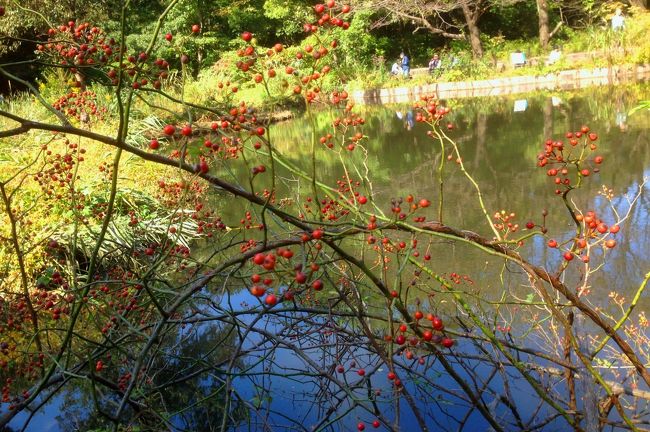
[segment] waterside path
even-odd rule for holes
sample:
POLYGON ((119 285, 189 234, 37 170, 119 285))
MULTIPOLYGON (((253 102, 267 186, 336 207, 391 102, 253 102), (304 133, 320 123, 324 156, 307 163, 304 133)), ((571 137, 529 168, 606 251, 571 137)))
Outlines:
POLYGON ((602 68, 566 70, 543 75, 516 76, 474 81, 442 82, 421 85, 379 89, 357 90, 350 92, 350 99, 358 104, 378 104, 403 103, 416 100, 423 96, 434 96, 439 99, 505 95, 529 92, 539 90, 569 90, 602 85, 614 85, 624 83, 632 83, 650 79, 650 64, 643 65, 620 65, 602 68))

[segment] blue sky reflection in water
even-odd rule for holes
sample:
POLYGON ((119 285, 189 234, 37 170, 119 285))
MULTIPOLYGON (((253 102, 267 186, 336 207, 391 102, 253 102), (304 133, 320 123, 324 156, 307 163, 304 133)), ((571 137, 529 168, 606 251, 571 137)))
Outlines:
MULTIPOLYGON (((584 210, 592 210, 607 221, 614 216, 607 199, 598 193, 602 184, 613 190, 612 202, 621 215, 627 213, 628 201, 643 190, 617 238, 618 247, 610 251, 594 250, 594 260, 605 253, 609 255, 604 267, 590 279, 590 301, 612 314, 617 310, 610 293, 631 297, 650 266, 649 239, 650 187, 642 183, 650 174, 650 113, 626 114, 639 100, 650 99, 650 86, 599 88, 573 93, 529 94, 524 111, 512 108, 523 96, 447 101, 452 110, 453 131, 448 132, 458 142, 466 167, 483 187, 487 208, 515 212, 521 226, 529 219, 541 224, 541 209, 548 209, 549 234, 560 241, 572 238, 573 229, 543 169, 535 167, 536 158, 546 138, 561 139, 567 130, 577 130, 585 123, 601 136, 596 143, 605 159, 600 173, 590 176, 587 186, 573 197, 584 210)), ((344 363, 337 361, 337 352, 322 352, 318 346, 303 349, 309 358, 302 358, 287 346, 274 351, 271 365, 281 365, 284 376, 266 374, 269 363, 255 363, 271 350, 258 349, 240 359, 254 374, 234 378, 233 384, 241 398, 259 408, 249 421, 242 422, 235 430, 263 430, 264 423, 279 425, 302 424, 307 431, 317 424, 324 430, 354 430, 361 420, 369 431, 375 416, 354 406, 353 399, 366 400, 373 397, 381 413, 391 420, 398 418, 401 431, 419 430, 408 404, 392 392, 386 368, 361 345, 347 350, 344 363), (342 382, 362 384, 348 394, 332 388, 317 375, 306 378, 299 373, 309 361, 342 382), (333 408, 330 425, 322 422, 323 415, 333 408), (362 379, 357 372, 361 367, 367 372, 362 379), (345 368, 343 374, 335 370, 340 364, 345 368)), ((366 120, 368 161, 378 204, 409 193, 437 200, 436 168, 441 158, 439 146, 426 136, 426 127, 413 121, 409 106, 388 107, 360 107, 366 120)), ((417 356, 413 361, 397 355, 394 359, 407 367, 413 362, 414 376, 401 376, 407 390, 426 417, 431 430, 456 429, 461 422, 467 430, 488 430, 488 425, 478 411, 470 409, 463 393, 433 357, 425 358, 425 367, 416 364, 417 356), (418 373, 431 379, 425 386, 418 373), (411 379, 422 385, 413 386, 411 379)), ((460 286, 487 300, 499 300, 504 294, 525 300, 530 294, 520 275, 510 274, 469 249, 441 242, 430 246, 442 273, 457 271, 469 276, 474 283, 460 286)), ((488 234, 477 205, 475 193, 451 163, 446 185, 446 205, 444 217, 458 227, 488 234)), ((538 398, 521 378, 505 389, 499 372, 470 359, 482 353, 465 340, 459 341, 467 358, 452 360, 480 372, 478 376, 492 376, 492 392, 509 391, 519 403, 520 415, 525 418, 537 410, 538 398)), ((305 121, 300 119, 271 128, 276 147, 307 168, 308 146, 300 147, 296 143, 304 142, 305 121)), ((34 416, 26 431, 67 431, 56 417, 89 414, 86 395, 72 413, 62 412, 63 398, 58 396, 34 416)), ((562 260, 560 252, 548 249, 544 238, 535 237, 522 249, 534 263, 553 266, 562 260)), ((495 319, 494 326, 511 326, 513 335, 530 332, 529 347, 546 345, 514 310, 495 319)), ((421 292, 424 305, 448 317, 448 328, 463 331, 453 319, 456 313, 448 304, 421 292)), ((344 174, 334 157, 319 160, 319 179, 331 185, 344 174)), ((266 323, 262 317, 257 324, 269 332, 280 332, 289 345, 306 329, 286 327, 278 320, 266 323)), ((256 300, 246 291, 234 290, 219 299, 237 309, 256 300)), ((320 327, 308 331, 318 333, 312 340, 334 338, 325 316, 320 327)), ((326 133, 331 118, 325 112, 317 116, 318 133, 326 133)), ((488 405, 498 417, 511 415, 503 404, 488 405)), ((28 416, 24 413, 14 419, 10 427, 19 431, 28 416)), ((287 174, 286 188, 307 187, 287 174)), ((647 294, 639 301, 638 310, 650 310, 650 300, 647 294)), ((559 430, 566 424, 559 420, 549 423, 544 430, 559 430)), ((260 335, 251 335, 243 351, 255 347, 260 335)), ((253 314, 239 316, 247 324, 260 317, 253 314)), ((180 417, 171 421, 181 429, 186 425, 180 417)), ((233 203, 232 215, 241 214, 233 203)), ((197 333, 213 331, 208 325, 197 333)), ((458 374, 471 379, 461 367, 458 374)), ((74 399, 74 389, 66 395, 74 399)), ((580 330, 588 335, 589 327, 580 330)))

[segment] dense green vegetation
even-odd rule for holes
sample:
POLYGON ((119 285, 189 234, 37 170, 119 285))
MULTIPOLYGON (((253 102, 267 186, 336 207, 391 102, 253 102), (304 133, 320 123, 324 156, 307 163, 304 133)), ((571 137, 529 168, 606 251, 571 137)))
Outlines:
MULTIPOLYGON (((645 34, 650 25, 650 15, 644 0, 637 0, 628 3, 586 0, 501 0, 425 1, 421 0, 366 2, 354 0, 355 13, 350 22, 348 31, 338 31, 340 47, 354 55, 336 58, 336 73, 353 88, 369 88, 402 84, 388 75, 388 68, 403 50, 411 59, 411 67, 425 67, 434 52, 440 54, 446 67, 435 77, 417 77, 416 84, 438 80, 456 80, 487 77, 497 74, 502 64, 509 66, 509 54, 519 48, 537 62, 530 68, 505 70, 506 74, 544 73, 569 68, 602 66, 619 63, 642 63, 650 61, 650 44, 645 34), (543 61, 554 46, 560 46, 565 54, 576 52, 593 53, 577 59, 564 58, 549 67, 543 61), (622 7, 627 20, 625 32, 611 32, 609 21, 616 7, 622 7), (456 60, 454 67, 448 67, 452 59, 456 60)), ((180 66, 181 53, 188 57, 187 70, 196 78, 208 82, 220 77, 220 72, 227 70, 234 60, 234 51, 244 46, 238 36, 242 30, 251 30, 258 46, 270 46, 278 41, 286 45, 309 45, 314 39, 305 33, 302 24, 308 21, 314 2, 298 0, 245 0, 234 2, 222 0, 182 0, 169 14, 161 29, 177 38, 173 44, 155 46, 151 54, 168 60, 173 68, 180 66), (200 25, 200 37, 184 31, 193 25, 200 25)), ((38 66, 23 67, 22 62, 33 58, 36 47, 23 39, 35 33, 45 38, 46 29, 75 18, 77 22, 102 22, 107 34, 114 34, 119 27, 119 12, 122 1, 104 0, 87 5, 74 1, 30 0, 10 5, 0 24, 0 59, 2 63, 19 62, 14 71, 31 81, 43 71, 38 66), (46 14, 40 16, 32 11, 46 14)), ((131 52, 143 51, 165 6, 163 1, 134 0, 130 3, 136 13, 126 22, 127 46, 131 52)), ((239 97, 259 103, 259 90, 239 97)))

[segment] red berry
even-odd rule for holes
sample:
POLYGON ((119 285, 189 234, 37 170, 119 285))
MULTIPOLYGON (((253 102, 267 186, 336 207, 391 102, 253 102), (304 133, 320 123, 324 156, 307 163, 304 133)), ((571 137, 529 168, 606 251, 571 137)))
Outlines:
POLYGON ((171 33, 167 33, 165 36, 165 39, 169 42, 171 42, 173 38, 173 35, 171 33))
POLYGON ((253 296, 258 297, 260 297, 264 295, 266 291, 266 288, 263 287, 258 285, 255 285, 250 288, 250 292, 253 296))
POLYGON ((295 278, 296 282, 300 284, 302 284, 306 282, 307 278, 306 274, 302 272, 297 272, 295 278))
POLYGON ((193 24, 191 28, 192 32, 196 34, 197 33, 199 33, 201 28, 200 25, 196 24, 193 24))
POLYGON ((365 424, 361 422, 359 422, 357 426, 357 428, 360 432, 361 431, 365 430, 365 424))
POLYGON ((166 125, 163 129, 164 134, 169 136, 174 135, 174 134, 176 130, 174 126, 172 125, 166 125))
POLYGON ((443 338, 441 342, 443 346, 447 348, 451 348, 454 344, 454 340, 450 338, 446 337, 444 338, 443 338))
POLYGON ((379 420, 374 420, 372 424, 372 425, 374 428, 378 428, 382 425, 381 424, 379 420))
POLYGON ((277 297, 273 294, 268 294, 265 298, 265 302, 268 306, 272 306, 276 305, 278 301, 277 297))
POLYGON ((312 286, 313 289, 317 291, 321 290, 323 288, 323 284, 321 280, 320 279, 316 279, 318 280, 313 281, 312 286))
POLYGON ((192 130, 191 126, 187 125, 181 129, 181 134, 184 136, 189 136, 192 134, 192 130))
POLYGON ((159 144, 158 140, 154 139, 152 139, 149 145, 150 149, 155 150, 159 148, 159 144))
POLYGON ((246 31, 241 34, 241 37, 244 41, 249 42, 252 40, 252 35, 250 32, 246 31))
POLYGON ((264 263, 265 259, 265 255, 262 253, 257 253, 253 258, 253 262, 258 265, 262 265, 264 263))

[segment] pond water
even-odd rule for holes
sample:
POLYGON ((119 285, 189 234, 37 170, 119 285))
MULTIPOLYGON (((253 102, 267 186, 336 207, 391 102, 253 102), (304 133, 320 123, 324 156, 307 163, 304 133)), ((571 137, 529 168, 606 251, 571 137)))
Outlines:
MULTIPOLYGON (((486 208, 492 213, 503 209, 516 214, 516 222, 523 226, 529 219, 541 224, 543 209, 548 211, 546 222, 550 235, 559 241, 573 237, 574 229, 544 169, 536 167, 536 158, 547 138, 561 139, 567 131, 578 131, 583 124, 599 134, 598 153, 605 158, 599 173, 593 173, 573 198, 582 209, 594 211, 607 221, 614 217, 609 201, 599 193, 603 185, 613 190, 612 202, 621 215, 628 211, 629 201, 639 194, 636 204, 621 227, 616 248, 609 251, 605 267, 591 277, 588 296, 591 302, 608 312, 618 312, 610 293, 615 292, 627 298, 633 295, 650 267, 650 187, 643 181, 650 176, 650 111, 628 112, 642 100, 650 100, 650 85, 594 88, 572 93, 539 93, 509 97, 446 101, 452 109, 450 136, 458 142, 465 167, 481 186, 486 208)), ((326 369, 339 361, 333 354, 320 351, 316 342, 328 334, 312 338, 313 348, 303 348, 310 358, 302 358, 286 347, 274 351, 273 364, 280 364, 287 377, 264 374, 269 364, 255 364, 265 353, 254 349, 257 338, 252 337, 240 361, 250 365, 248 372, 260 372, 232 380, 239 394, 261 408, 250 421, 245 421, 234 430, 309 430, 316 425, 322 430, 356 430, 357 423, 364 420, 367 431, 375 417, 352 401, 370 398, 370 392, 382 391, 374 397, 379 411, 405 431, 419 429, 404 399, 391 394, 385 368, 361 346, 350 349, 345 358, 355 360, 356 366, 345 363, 345 372, 338 375, 342 381, 358 379, 357 368, 362 363, 372 376, 372 388, 358 388, 344 398, 338 392, 326 393, 319 378, 291 377, 286 371, 298 370, 311 360, 326 369), (323 422, 324 415, 333 407, 335 414, 323 422)), ((388 214, 390 200, 411 194, 430 199, 435 208, 439 198, 438 165, 450 153, 441 154, 439 145, 426 135, 427 127, 415 122, 411 106, 373 107, 360 107, 368 138, 351 153, 342 153, 347 162, 353 157, 360 174, 367 173, 366 192, 373 191, 373 201, 388 214)), ((484 304, 510 297, 534 301, 520 274, 511 274, 506 266, 462 245, 439 241, 426 246, 440 275, 455 272, 468 278, 458 288, 481 297, 484 304)), ((426 414, 430 430, 446 429, 487 430, 490 425, 460 397, 455 398, 440 389, 456 389, 457 385, 432 359, 428 359, 421 373, 431 381, 419 387, 409 387, 419 408, 426 414)), ((445 168, 443 221, 450 225, 490 236, 489 228, 479 208, 476 193, 452 159, 445 168)), ((334 115, 321 112, 310 117, 272 126, 271 133, 275 147, 295 164, 310 173, 312 141, 328 133, 334 115), (315 124, 316 136, 305 135, 315 124)), ((64 396, 56 398, 34 416, 26 431, 52 431, 75 430, 74 416, 88 417, 89 395, 72 389, 64 396)), ((318 180, 333 187, 344 174, 338 153, 321 149, 316 165, 318 180)), ((546 248, 546 240, 538 236, 522 246, 521 253, 531 258, 531 262, 552 267, 562 260, 560 252, 546 248)), ((513 336, 530 331, 527 317, 517 315, 517 309, 494 311, 494 325, 511 327, 513 336)), ((295 195, 310 194, 310 184, 290 171, 281 171, 280 189, 295 195)), ((521 405, 521 415, 528 416, 535 410, 537 398, 526 384, 519 382, 511 390, 521 405)), ((453 317, 456 312, 443 296, 432 297, 421 286, 415 295, 440 313, 453 317)), ((172 422, 181 430, 210 430, 202 416, 187 417, 181 412, 172 422)), ((251 300, 246 290, 225 292, 220 302, 237 307, 251 300)), ((269 331, 298 332, 297 328, 286 329, 280 320, 267 323, 269 331)), ((242 210, 233 202, 226 210, 225 218, 239 219, 242 210)), ((646 294, 640 299, 637 310, 650 311, 650 297, 646 294)), ((28 415, 17 416, 10 427, 20 431, 28 415)), ((194 340, 198 350, 204 341, 200 338, 214 330, 206 326, 194 340)), ((386 308, 370 297, 367 310, 386 308)), ((550 422, 544 430, 560 430, 564 422, 550 422)), ((213 388, 214 382, 198 382, 197 387, 213 388)), ((544 340, 532 340, 530 346, 543 346, 544 340)), ((466 354, 478 354, 477 350, 467 346, 466 354)), ((256 316, 241 318, 249 324, 256 316)), ((462 332, 462 328, 449 324, 455 331, 462 332)), ((497 416, 503 407, 493 407, 497 416)), ((474 366, 480 375, 483 365, 474 366)), ((498 382, 493 389, 503 389, 498 382)), ((321 323, 327 328, 326 316, 321 323)))
MULTIPOLYGON (((650 174, 650 113, 646 110, 627 115, 638 102, 650 98, 650 85, 593 88, 577 92, 551 92, 507 97, 447 101, 453 112, 449 120, 455 127, 449 134, 458 144, 466 169, 481 187, 486 209, 491 213, 501 210, 516 213, 516 221, 523 227, 529 219, 541 224, 543 208, 549 212, 546 222, 550 235, 558 240, 570 238, 574 235, 574 226, 555 192, 556 187, 546 173, 546 168, 536 167, 537 156, 548 138, 563 139, 566 132, 579 130, 585 124, 599 135, 597 153, 605 158, 600 172, 592 174, 572 198, 583 211, 593 210, 607 222, 615 219, 608 201, 601 193, 603 185, 613 190, 612 204, 623 215, 629 208, 627 200, 642 192, 619 236, 619 246, 610 253, 606 271, 598 273, 592 284, 601 288, 592 292, 606 304, 609 292, 614 290, 626 296, 635 291, 650 266, 648 251, 650 245, 648 185, 642 186, 650 174)), ((435 207, 439 198, 438 171, 441 156, 439 144, 427 136, 428 126, 413 121, 413 111, 408 104, 389 107, 368 106, 359 108, 366 121, 367 157, 356 151, 356 165, 367 169, 375 201, 385 213, 389 213, 389 200, 409 195, 429 198, 435 207)), ((475 190, 451 160, 445 167, 445 195, 443 222, 458 228, 471 230, 490 237, 490 230, 481 211, 475 190)), ((271 131, 276 147, 307 172, 311 172, 310 144, 303 134, 309 127, 309 119, 301 119, 278 125, 271 131)), ((475 275, 484 272, 484 262, 472 262, 466 254, 472 252, 443 245, 444 251, 435 258, 441 260, 440 267, 475 275)), ((333 186, 345 174, 337 154, 320 152, 317 165, 318 180, 333 186)), ((535 264, 553 264, 562 259, 558 251, 550 251, 540 236, 525 245, 522 254, 531 257, 535 264)), ((322 113, 313 120, 318 126, 317 138, 329 132, 333 115, 322 113)), ((288 173, 285 184, 288 188, 309 193, 309 184, 288 173)), ((501 296, 501 284, 497 282, 495 295, 501 296)), ((482 296, 491 293, 488 285, 481 290, 482 296)), ((435 221, 436 211, 427 214, 435 221)))

